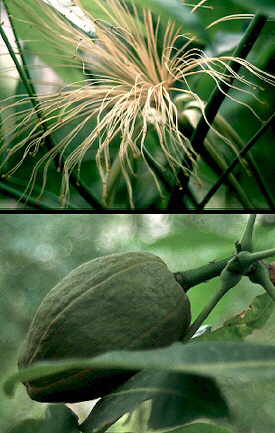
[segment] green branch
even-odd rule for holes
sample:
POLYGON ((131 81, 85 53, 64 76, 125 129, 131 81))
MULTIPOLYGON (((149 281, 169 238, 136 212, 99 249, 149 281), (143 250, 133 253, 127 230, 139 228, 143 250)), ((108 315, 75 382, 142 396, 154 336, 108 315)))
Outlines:
POLYGON ((236 246, 237 252, 244 251, 252 252, 253 250, 253 237, 254 227, 256 219, 256 214, 251 214, 248 220, 243 234, 240 242, 237 242, 236 246))
POLYGON ((187 332, 184 337, 184 342, 189 340, 196 332, 200 327, 218 303, 229 290, 230 288, 226 287, 222 285, 222 286, 218 292, 217 292, 209 303, 202 311, 195 320, 189 328, 187 332))

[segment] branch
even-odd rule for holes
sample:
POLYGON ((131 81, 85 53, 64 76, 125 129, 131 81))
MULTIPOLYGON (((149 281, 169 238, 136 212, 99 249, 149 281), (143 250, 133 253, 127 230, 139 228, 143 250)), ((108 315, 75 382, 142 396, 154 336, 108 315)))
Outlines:
POLYGON ((271 125, 275 118, 275 114, 272 114, 271 116, 265 123, 249 141, 236 158, 232 162, 228 167, 209 191, 199 205, 199 209, 204 209, 205 206, 220 187, 224 182, 228 175, 233 171, 240 161, 240 159, 246 155, 246 154, 271 125))
MULTIPOLYGON (((205 109, 205 118, 202 116, 194 133, 191 138, 191 144, 196 153, 201 156, 204 161, 215 171, 218 176, 222 175, 222 170, 210 154, 204 145, 204 140, 215 117, 230 88, 230 84, 234 81, 234 76, 232 76, 228 83, 220 82, 220 89, 216 87, 209 99, 205 109)), ((263 14, 256 14, 249 26, 239 45, 235 51, 233 57, 245 58, 256 41, 267 19, 263 14)), ((188 184, 190 176, 185 174, 184 170, 180 170, 179 176, 180 186, 177 185, 171 193, 170 204, 173 208, 182 209, 182 189, 188 184)), ((238 62, 231 61, 228 66, 236 73, 238 72, 241 66, 238 62)), ((185 158, 182 165, 192 171, 193 163, 185 158)))

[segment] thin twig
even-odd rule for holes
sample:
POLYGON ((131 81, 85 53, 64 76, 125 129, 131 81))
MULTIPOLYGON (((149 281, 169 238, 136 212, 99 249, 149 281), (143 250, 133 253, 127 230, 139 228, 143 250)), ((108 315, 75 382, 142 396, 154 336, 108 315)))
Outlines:
MULTIPOLYGON (((266 200, 268 204, 272 209, 275 208, 275 200, 271 191, 270 190, 269 186, 265 184, 264 180, 253 156, 251 153, 247 153, 245 159, 248 164, 248 168, 253 174, 258 186, 266 200)), ((228 122, 221 116, 217 115, 217 119, 219 116, 219 122, 221 122, 226 131, 228 138, 233 140, 238 146, 238 153, 242 150, 244 146, 244 142, 239 136, 238 134, 228 122)))
POLYGON ((272 114, 271 116, 265 123, 249 141, 245 147, 242 150, 239 155, 232 162, 228 167, 226 171, 222 174, 218 180, 209 191, 199 205, 199 209, 203 209, 208 202, 224 182, 227 177, 234 169, 240 161, 240 158, 244 157, 246 154, 258 140, 265 132, 274 120, 275 118, 275 114, 272 114))
MULTIPOLYGON (((196 129, 191 138, 191 143, 194 150, 216 173, 219 177, 222 174, 222 170, 210 154, 204 145, 204 140, 215 117, 219 109, 227 94, 234 79, 233 74, 231 78, 227 83, 220 83, 220 88, 216 87, 209 99, 205 109, 205 116, 202 115, 196 129)), ((266 16, 259 13, 255 15, 246 32, 234 53, 233 57, 245 58, 248 54, 258 37, 263 27, 267 20, 266 16)), ((175 208, 182 209, 182 190, 179 188, 183 188, 188 184, 190 176, 186 174, 183 169, 179 174, 180 186, 177 185, 172 192, 169 205, 175 208)), ((240 70, 241 64, 237 62, 231 61, 228 66, 236 73, 240 70)), ((189 170, 193 168, 193 163, 185 158, 182 163, 183 167, 187 167, 189 170)))

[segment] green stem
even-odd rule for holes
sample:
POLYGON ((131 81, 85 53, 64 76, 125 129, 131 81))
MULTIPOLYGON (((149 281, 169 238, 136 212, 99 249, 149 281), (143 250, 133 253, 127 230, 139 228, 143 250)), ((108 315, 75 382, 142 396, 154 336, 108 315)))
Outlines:
POLYGON ((185 342, 187 341, 193 336, 203 323, 204 321, 209 315, 223 296, 231 289, 227 286, 223 287, 222 285, 222 287, 215 295, 209 303, 202 311, 198 316, 196 319, 189 328, 185 336, 183 341, 185 342))
POLYGON ((224 182, 227 177, 234 169, 240 161, 240 157, 241 158, 246 155, 246 154, 258 140, 266 131, 271 125, 275 118, 275 112, 270 117, 264 124, 250 140, 240 153, 232 162, 209 191, 199 205, 199 209, 203 209, 208 202, 224 182))
POLYGON ((196 332, 200 327, 204 321, 215 307, 219 301, 229 290, 237 285, 241 279, 242 275, 230 272, 229 268, 230 260, 226 266, 221 273, 220 278, 221 284, 221 288, 215 295, 206 307, 202 311, 197 318, 189 328, 188 331, 184 337, 184 341, 189 340, 196 332))
MULTIPOLYGON (((174 277, 181 286, 186 293, 193 287, 215 277, 219 276, 227 264, 234 256, 227 257, 228 258, 216 261, 214 261, 202 266, 185 271, 179 271, 174 273, 174 277)), ((266 251, 249 254, 249 265, 257 260, 275 255, 275 249, 271 249, 266 251)))
MULTIPOLYGON (((233 75, 228 83, 220 83, 220 88, 217 87, 212 93, 205 109, 205 116, 208 122, 207 123, 203 115, 201 118, 196 129, 191 138, 191 143, 196 153, 200 155, 207 164, 220 176, 222 173, 216 162, 211 156, 203 144, 210 127, 213 122, 216 115, 230 88, 230 84, 235 80, 233 75)), ((233 57, 245 58, 256 41, 261 31, 267 20, 265 16, 261 14, 256 14, 249 26, 239 45, 235 51, 233 57)), ((181 209, 182 205, 182 193, 178 185, 171 193, 170 205, 173 205, 174 208, 181 209)), ((182 187, 189 182, 189 176, 182 170, 179 174, 179 179, 181 187, 182 187)), ((237 62, 231 61, 229 65, 236 74, 242 66, 237 62)), ((192 163, 185 158, 182 163, 183 167, 192 168, 192 163)))
POLYGON ((275 255, 275 249, 270 249, 268 250, 252 253, 251 252, 247 258, 247 262, 248 264, 251 263, 251 264, 256 261, 271 257, 275 255))
POLYGON ((175 272, 174 275, 178 283, 181 285, 185 292, 189 291, 193 287, 199 284, 215 277, 219 276, 222 271, 228 262, 233 256, 218 261, 214 261, 202 266, 185 271, 181 272, 175 272))
POLYGON ((249 251, 249 252, 253 251, 253 247, 252 243, 253 239, 253 234, 254 226, 257 214, 251 214, 249 217, 246 227, 241 240, 239 244, 240 246, 242 251, 249 251))
MULTIPOLYGON (((23 68, 21 66, 6 35, 0 23, 0 34, 5 44, 14 63, 20 77, 25 87, 30 98, 30 101, 34 108, 39 121, 43 120, 40 112, 38 108, 39 104, 37 101, 37 96, 34 88, 30 80, 30 76, 27 66, 27 62, 26 62, 19 43, 19 40, 15 31, 14 25, 4 0, 3 0, 3 4, 7 11, 12 28, 13 29, 18 51, 22 60, 23 68)), ((72 172, 70 176, 70 181, 73 186, 77 189, 79 193, 87 202, 92 208, 99 209, 103 209, 103 207, 96 198, 92 195, 90 191, 87 187, 82 181, 77 178, 79 177, 72 172)), ((55 145, 51 137, 47 135, 45 138, 46 145, 50 151, 55 145)), ((63 166, 63 162, 60 167, 59 159, 58 155, 54 158, 54 162, 57 168, 62 170, 63 166)), ((44 132, 47 132, 47 128, 43 121, 41 122, 41 126, 44 132)))

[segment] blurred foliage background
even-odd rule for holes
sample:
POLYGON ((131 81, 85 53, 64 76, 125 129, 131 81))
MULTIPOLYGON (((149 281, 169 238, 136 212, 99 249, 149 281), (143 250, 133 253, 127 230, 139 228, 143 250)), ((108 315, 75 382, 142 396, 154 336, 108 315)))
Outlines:
MULTIPOLYGON (((167 264, 171 271, 182 271, 202 265, 216 259, 221 259, 231 255, 234 250, 234 242, 240 239, 247 218, 246 214, 124 214, 9 214, 1 213, 0 218, 0 234, 1 240, 0 263, 0 291, 1 295, 0 312, 1 329, 0 342, 1 385, 8 374, 15 372, 17 353, 34 313, 42 299, 51 288, 72 269, 84 262, 99 256, 117 252, 138 251, 147 251, 160 256, 167 264)), ((17 389, 15 397, 9 401, 4 394, 0 385, 0 431, 5 432, 16 422, 31 415, 35 416, 44 412, 46 405, 31 401, 21 384, 17 389)), ((218 328, 223 321, 247 308, 255 296, 263 292, 260 286, 253 285, 244 279, 220 302, 206 323, 218 328)), ((257 249, 266 249, 274 247, 275 231, 275 215, 262 215, 257 218, 255 241, 257 249)), ((193 319, 197 315, 219 287, 219 279, 215 278, 192 289, 188 294, 191 301, 193 319)))
MULTIPOLYGON (((39 26, 30 26, 25 23, 24 9, 13 1, 7 0, 6 3, 17 18, 14 23, 19 36, 30 72, 37 92, 46 93, 57 90, 64 86, 84 78, 81 64, 76 64, 75 68, 71 67, 72 55, 68 47, 63 46, 64 57, 61 66, 58 58, 59 52, 41 33, 39 26)), ((238 44, 249 23, 248 19, 224 21, 208 30, 208 41, 199 38, 200 47, 209 55, 231 55, 238 44)), ((223 2, 216 0, 208 0, 205 6, 196 10, 197 20, 191 20, 186 16, 186 28, 196 33, 198 25, 202 28, 207 26, 212 22, 228 15, 255 13, 260 4, 258 0, 251 2, 244 0, 228 0, 223 2)), ((271 74, 275 73, 274 52, 275 29, 274 22, 274 8, 269 0, 262 0, 261 5, 265 13, 270 14, 269 18, 249 55, 247 60, 271 74)), ((227 98, 219 111, 246 143, 262 125, 244 105, 238 104, 232 99, 227 98)), ((136 209, 166 207, 159 199, 159 193, 146 166, 142 164, 137 166, 134 184, 136 209)), ((257 163, 259 171, 274 197, 275 191, 273 160, 270 156, 272 152, 271 145, 274 140, 274 124, 260 139, 253 148, 251 152, 257 163)), ((15 69, 12 61, 2 43, 0 61, 1 76, 0 89, 0 99, 13 95, 19 95, 26 90, 15 69)), ((265 83, 265 92, 253 88, 253 95, 260 98, 261 102, 248 94, 241 94, 237 90, 230 91, 231 97, 240 99, 243 103, 248 104, 259 114, 262 119, 267 119, 274 110, 274 89, 265 83)), ((248 198, 255 208, 268 208, 268 204, 255 178, 243 165, 239 164, 234 172, 240 185, 245 191, 248 198)), ((101 185, 95 161, 95 151, 89 151, 82 164, 81 177, 96 198, 100 199, 101 185)), ((200 182, 193 178, 191 188, 200 201, 218 178, 205 162, 200 160, 197 171, 200 182)), ((49 179, 46 192, 42 198, 45 205, 59 206, 58 199, 61 177, 52 163, 49 169, 49 179)), ((227 187, 222 186, 208 204, 207 208, 221 208, 236 209, 242 207, 227 187)), ((33 158, 28 158, 23 165, 10 180, 12 187, 22 193, 33 168, 33 158)), ((202 78, 194 78, 192 85, 199 96, 206 101, 216 84, 206 75, 202 78)), ((114 208, 129 208, 125 182, 117 182, 114 208)), ((215 145, 228 164, 236 154, 223 142, 217 138, 215 145)), ((86 202, 76 189, 71 188, 71 203, 79 208, 89 208, 86 202)), ((11 194, 0 188, 0 208, 16 206, 15 201, 7 199, 11 194)), ((80 143, 89 131, 90 124, 72 141, 72 148, 80 143)), ((6 23, 5 29, 13 44, 13 38, 3 9, 1 10, 6 23)), ((73 126, 73 122, 62 129, 61 137, 68 133, 73 126)), ((250 75, 249 79, 256 85, 263 86, 259 79, 250 75)), ((94 7, 93 2, 83 1, 83 5, 92 11, 94 7)), ((51 35, 55 43, 60 45, 57 31, 51 35)), ((32 196, 37 197, 42 181, 42 175, 37 182, 38 190, 32 196)), ((37 10, 36 0, 28 0, 28 5, 37 10)), ((113 150, 116 155, 120 140, 114 140, 113 150)), ((5 137, 5 118, 0 132, 5 137)), ((169 10, 169 2, 159 2, 169 10)), ((155 137, 149 133, 149 140, 154 143, 155 137)), ((61 0, 60 4, 66 4, 70 6, 71 2, 61 0)), ((241 75, 247 78, 247 73, 241 69, 241 75)), ((200 0, 194 0, 191 4, 198 4, 200 0)), ((41 157, 44 153, 39 151, 37 157, 41 157)))

